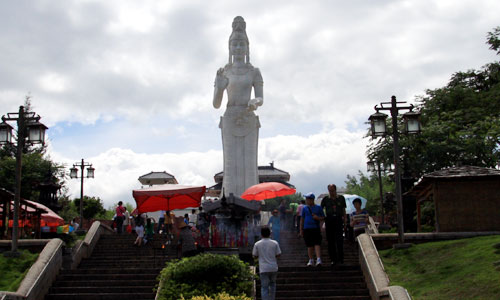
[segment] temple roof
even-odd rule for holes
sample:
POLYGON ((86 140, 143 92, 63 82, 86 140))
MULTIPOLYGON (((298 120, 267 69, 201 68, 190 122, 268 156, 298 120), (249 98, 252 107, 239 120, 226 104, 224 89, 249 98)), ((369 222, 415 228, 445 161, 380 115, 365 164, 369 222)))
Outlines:
POLYGON ((161 172, 156 172, 152 171, 149 173, 141 176, 137 179, 144 185, 164 184, 167 183, 174 184, 178 184, 177 180, 175 178, 172 174, 170 174, 165 171, 161 172))
MULTIPOLYGON (((268 180, 261 180, 265 177, 266 177, 276 178, 276 180, 271 180, 279 182, 282 181, 286 182, 290 180, 290 174, 287 172, 280 169, 274 167, 274 163, 270 163, 270 165, 266 166, 258 166, 258 171, 259 181, 270 181, 268 180)), ((220 172, 214 175, 214 179, 216 183, 222 182, 223 174, 223 172, 220 172)))

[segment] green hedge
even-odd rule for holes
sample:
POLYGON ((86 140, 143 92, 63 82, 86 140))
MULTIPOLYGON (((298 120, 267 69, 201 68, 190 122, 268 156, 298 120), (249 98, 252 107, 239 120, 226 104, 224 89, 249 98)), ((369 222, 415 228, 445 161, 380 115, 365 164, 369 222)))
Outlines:
POLYGON ((219 293, 224 292, 230 295, 250 295, 252 290, 254 276, 251 272, 248 264, 240 260, 235 256, 230 256, 210 254, 201 254, 196 256, 168 262, 165 268, 161 271, 160 278, 160 299, 190 299, 195 296, 202 296, 207 295, 216 299, 222 299, 219 293))
MULTIPOLYGON (((244 295, 238 296, 232 296, 224 292, 213 296, 214 297, 209 297, 205 295, 203 296, 195 296, 188 300, 252 300, 251 298, 244 295)), ((183 300, 187 300, 182 297, 180 298, 183 300)))

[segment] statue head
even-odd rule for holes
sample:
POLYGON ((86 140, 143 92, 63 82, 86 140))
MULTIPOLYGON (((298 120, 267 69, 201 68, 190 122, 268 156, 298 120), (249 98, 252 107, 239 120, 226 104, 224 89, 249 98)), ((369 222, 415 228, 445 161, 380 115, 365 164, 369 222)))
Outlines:
POLYGON ((233 63, 233 55, 245 55, 245 62, 248 63, 250 62, 249 55, 249 41, 246 32, 246 24, 244 20, 241 16, 238 16, 233 19, 232 28, 233 30, 230 36, 229 41, 229 64, 233 63))

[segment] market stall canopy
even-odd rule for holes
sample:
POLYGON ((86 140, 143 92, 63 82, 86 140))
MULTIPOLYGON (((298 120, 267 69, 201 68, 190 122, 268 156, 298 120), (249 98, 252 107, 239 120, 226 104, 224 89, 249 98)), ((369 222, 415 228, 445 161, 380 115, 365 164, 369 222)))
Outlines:
MULTIPOLYGON (((35 214, 41 212, 40 226, 45 227, 43 226, 55 227, 64 225, 64 219, 62 218, 50 209, 44 205, 33 201, 21 199, 20 205, 21 215, 25 212, 29 214, 35 214)), ((21 216, 19 220, 20 227, 24 227, 25 225, 33 226, 30 220, 26 220, 21 216)), ((9 221, 9 227, 12 227, 13 221, 11 218, 9 221)), ((9 206, 13 207, 15 202, 11 201, 9 206)), ((0 214, 3 214, 3 209, 4 208, 0 207, 0 214)), ((1 219, 0 221, 0 226, 3 224, 1 219)))
POLYGON ((174 184, 164 184, 162 185, 157 185, 143 189, 133 190, 133 196, 137 205, 137 209, 140 213, 157 211, 162 210, 167 210, 182 209, 190 207, 199 207, 201 204, 201 197, 205 194, 206 186, 190 186, 174 184))
POLYGON ((51 226, 49 227, 56 226, 60 226, 64 225, 64 219, 58 215, 53 211, 49 208, 42 204, 33 201, 27 200, 25 200, 29 203, 35 206, 40 209, 47 211, 46 213, 42 213, 41 218, 41 226, 51 226))

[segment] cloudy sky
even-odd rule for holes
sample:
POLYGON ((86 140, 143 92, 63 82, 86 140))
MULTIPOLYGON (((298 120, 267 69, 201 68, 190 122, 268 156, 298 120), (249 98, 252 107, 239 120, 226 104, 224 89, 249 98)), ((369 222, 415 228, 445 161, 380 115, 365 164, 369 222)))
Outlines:
MULTIPOLYGON (((395 95, 401 100, 412 102, 427 89, 443 86, 454 72, 475 68, 498 59, 485 43, 487 32, 499 25, 500 0, 344 1, 209 1, 41 0, 29 1, 18 0, 0 2, 0 115, 17 111, 27 93, 31 95, 34 110, 42 116, 42 122, 48 126, 49 152, 52 159, 70 166, 83 158, 95 166, 96 177, 85 182, 85 195, 98 196, 109 206, 120 200, 132 203, 131 190, 140 187, 137 177, 152 171, 166 171, 175 175, 181 184, 214 185, 213 175, 222 170, 222 146, 218 121, 224 110, 212 107, 213 86, 216 70, 227 62, 228 52, 227 44, 233 18, 239 14, 246 19, 252 64, 260 68, 264 79, 264 105, 257 110, 262 125, 259 143, 259 166, 274 161, 276 167, 288 171, 299 192, 322 193, 329 182, 343 186, 347 175, 366 169, 365 149, 368 139, 362 139, 367 129, 366 121, 374 105, 395 95)), ((68 180, 69 194, 80 195, 79 180, 68 180)))

